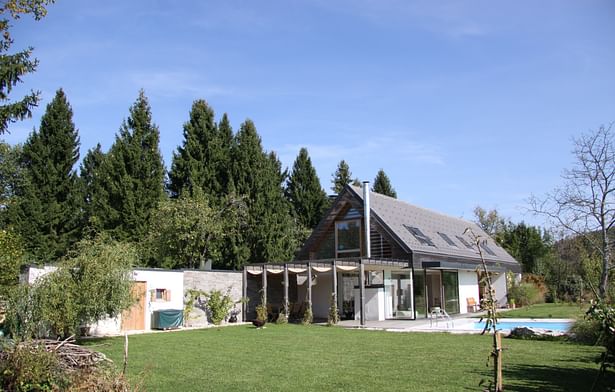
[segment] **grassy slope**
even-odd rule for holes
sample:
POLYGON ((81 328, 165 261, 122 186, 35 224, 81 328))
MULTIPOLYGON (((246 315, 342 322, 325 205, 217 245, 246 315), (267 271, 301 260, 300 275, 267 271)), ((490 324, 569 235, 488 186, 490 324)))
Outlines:
POLYGON ((557 304, 551 303, 547 303, 543 304, 537 304, 499 313, 499 316, 503 318, 570 318, 574 319, 583 317, 584 313, 586 309, 576 304, 558 303, 557 304))
MULTIPOLYGON (((478 381, 491 375, 490 370, 485 365, 490 348, 491 337, 475 335, 455 335, 435 333, 396 333, 294 325, 279 326, 269 325, 265 330, 257 330, 249 326, 129 336, 129 376, 134 380, 141 377, 148 391, 233 390, 274 391, 299 390, 391 391, 404 390, 437 391, 457 391, 478 390, 478 381)), ((558 342, 524 341, 506 339, 504 344, 507 349, 504 355, 506 390, 513 391, 586 390, 596 373, 597 365, 593 362, 601 348, 558 342)), ((97 349, 106 353, 120 366, 122 361, 123 337, 87 343, 92 344, 107 343, 97 349)))

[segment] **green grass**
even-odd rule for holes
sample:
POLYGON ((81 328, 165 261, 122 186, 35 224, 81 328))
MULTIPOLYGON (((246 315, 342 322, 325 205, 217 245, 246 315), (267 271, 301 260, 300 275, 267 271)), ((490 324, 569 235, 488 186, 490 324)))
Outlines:
POLYGON ((583 307, 577 304, 561 303, 545 303, 543 304, 537 304, 524 307, 504 312, 499 312, 498 315, 502 318, 568 318, 573 319, 582 318, 587 307, 583 307))
MULTIPOLYGON (((268 325, 266 329, 257 330, 251 326, 243 326, 129 336, 128 376, 134 381, 141 379, 148 391, 286 391, 290 390, 325 391, 390 391, 409 390, 432 391, 476 391, 480 380, 491 376, 490 368, 485 367, 492 339, 488 336, 433 333, 399 333, 294 325, 268 325)), ((573 391, 586 390, 597 373, 597 366, 593 361, 599 354, 601 348, 554 341, 525 341, 504 339, 504 381, 507 391, 573 391)), ((110 338, 85 342, 107 354, 120 367, 122 362, 123 338, 110 338)))

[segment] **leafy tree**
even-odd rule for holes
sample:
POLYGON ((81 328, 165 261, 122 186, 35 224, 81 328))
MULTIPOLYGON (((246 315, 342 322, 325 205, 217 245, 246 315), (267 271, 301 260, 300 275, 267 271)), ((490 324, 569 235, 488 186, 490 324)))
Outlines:
POLYGON ((296 216, 300 224, 308 228, 314 228, 320 221, 325 210, 329 204, 327 196, 321 185, 306 148, 301 149, 294 163, 292 171, 287 181, 286 196, 292 205, 296 216))
POLYGON ((60 88, 48 106, 41 120, 40 130, 31 134, 23 148, 24 183, 19 193, 19 201, 11 213, 12 220, 22 237, 28 239, 26 245, 29 252, 39 261, 50 262, 56 260, 66 254, 67 250, 80 238, 81 208, 78 179, 74 166, 79 157, 79 140, 78 133, 72 121, 72 110, 63 91, 60 88))
MULTIPOLYGON (((339 162, 339 163, 335 172, 332 176, 332 185, 331 190, 337 194, 341 192, 347 184, 353 183, 352 175, 349 166, 344 159, 339 162)), ((356 182, 360 182, 355 178, 353 185, 356 185, 356 182)))
POLYGON ((195 268, 210 259, 218 266, 225 266, 221 258, 222 254, 223 240, 226 236, 233 234, 239 220, 245 219, 245 207, 241 200, 228 198, 225 206, 220 208, 210 203, 200 190, 196 188, 193 197, 184 192, 178 199, 163 200, 159 205, 158 209, 154 212, 150 231, 144 243, 151 256, 150 265, 155 267, 176 268, 195 268))
POLYGON ((574 154, 576 161, 573 168, 565 171, 563 175, 564 182, 563 186, 546 195, 544 199, 533 197, 530 201, 531 209, 534 213, 547 217, 553 224, 569 233, 583 237, 592 250, 599 255, 601 262, 600 268, 599 295, 600 299, 606 299, 609 285, 609 277, 615 266, 613 255, 613 242, 609 233, 615 225, 615 146, 612 126, 606 127, 602 126, 598 130, 581 136, 574 140, 574 154))
POLYGON ((59 264, 57 270, 42 277, 31 286, 21 285, 9 298, 6 324, 11 335, 19 338, 57 336, 65 337, 79 333, 79 326, 90 324, 107 317, 115 317, 133 304, 132 291, 131 269, 137 260, 137 252, 133 245, 113 241, 108 238, 99 236, 92 240, 84 240, 78 244, 75 251, 59 264))
MULTIPOLYGON (((159 130, 152 122, 150 106, 144 92, 140 91, 138 98, 130 109, 130 116, 123 123, 113 145, 102 161, 100 168, 100 187, 104 190, 96 196, 101 198, 97 209, 93 210, 91 219, 103 230, 110 232, 116 239, 123 240, 138 241, 147 234, 151 220, 151 215, 164 196, 164 168, 159 148, 159 130)), ((92 157, 97 163, 101 159, 92 157)))
POLYGON ((505 219, 501 217, 496 209, 488 211, 479 206, 474 208, 475 221, 479 226, 479 227, 495 240, 498 241, 499 237, 498 235, 506 229, 506 224, 505 219))
POLYGON ((33 108, 39 103, 40 92, 30 91, 29 94, 17 101, 9 102, 9 96, 13 88, 22 82, 22 77, 35 71, 38 64, 37 60, 31 58, 33 47, 11 54, 6 53, 10 50, 13 40, 9 30, 11 26, 8 16, 17 21, 22 15, 31 14, 38 21, 47 14, 45 6, 53 2, 52 0, 6 0, 0 6, 0 13, 2 17, 0 21, 0 68, 0 102, 4 103, 0 107, 0 134, 7 132, 9 123, 31 117, 33 108))
POLYGON ((395 190, 392 186, 390 181, 383 169, 380 169, 377 174, 374 180, 374 184, 372 190, 374 192, 378 193, 395 198, 397 198, 397 194, 395 190))
POLYGON ((19 278, 20 268, 24 261, 24 253, 22 243, 16 233, 10 230, 0 229, 0 301, 8 294, 10 289, 19 283, 19 278))
POLYGON ((274 153, 268 154, 263 150, 260 138, 252 121, 246 120, 241 126, 235 138, 235 143, 232 152, 234 184, 238 195, 244 196, 248 207, 249 214, 247 228, 233 242, 235 255, 231 255, 239 267, 248 261, 253 262, 279 260, 289 260, 295 249, 296 245, 295 226, 290 215, 290 206, 283 193, 283 184, 285 177, 281 170, 281 165, 274 153), (245 252, 246 248, 250 253, 245 252))

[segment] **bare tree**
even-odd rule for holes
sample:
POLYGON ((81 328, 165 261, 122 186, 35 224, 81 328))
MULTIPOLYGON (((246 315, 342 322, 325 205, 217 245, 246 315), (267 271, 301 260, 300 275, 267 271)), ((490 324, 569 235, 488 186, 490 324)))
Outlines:
POLYGON ((615 266, 612 259, 613 253, 613 245, 609 238, 609 232, 615 224, 615 153, 614 136, 611 123, 608 127, 602 126, 597 130, 573 140, 574 144, 573 152, 576 161, 572 169, 565 170, 562 176, 564 180, 563 186, 546 195, 544 199, 539 199, 534 196, 530 197, 530 210, 536 214, 545 216, 553 223, 571 234, 582 236, 601 257, 601 266, 599 288, 599 297, 604 300, 607 294, 609 273, 615 266))

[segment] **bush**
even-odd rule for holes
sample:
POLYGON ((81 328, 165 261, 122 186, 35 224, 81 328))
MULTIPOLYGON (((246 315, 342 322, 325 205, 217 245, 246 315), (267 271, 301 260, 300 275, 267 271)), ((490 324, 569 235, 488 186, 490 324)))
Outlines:
POLYGON ((213 290, 207 295, 207 301, 206 305, 209 311, 211 319, 214 325, 220 325, 223 320, 228 316, 230 311, 233 307, 234 303, 230 296, 228 290, 226 294, 222 294, 222 292, 218 290, 213 290))
POLYGON ((514 300, 517 305, 521 306, 525 306, 544 302, 544 296, 536 285, 532 283, 527 282, 523 282, 517 285, 513 285, 509 290, 508 295, 509 300, 514 300))
POLYGON ((304 325, 308 325, 312 324, 313 320, 313 317, 312 306, 311 302, 308 302, 306 309, 303 316, 302 323, 304 325))
POLYGON ((594 320, 583 319, 579 319, 574 323, 569 332, 570 340, 576 342, 590 345, 594 345, 598 344, 601 338, 602 332, 602 325, 600 321, 594 320))
POLYGON ((0 363, 0 384, 2 390, 11 391, 46 391, 63 390, 67 388, 69 381, 67 376, 61 368, 58 358, 52 353, 46 351, 43 347, 39 346, 34 347, 18 345, 10 349, 6 349, 2 352, 3 357, 0 363))

